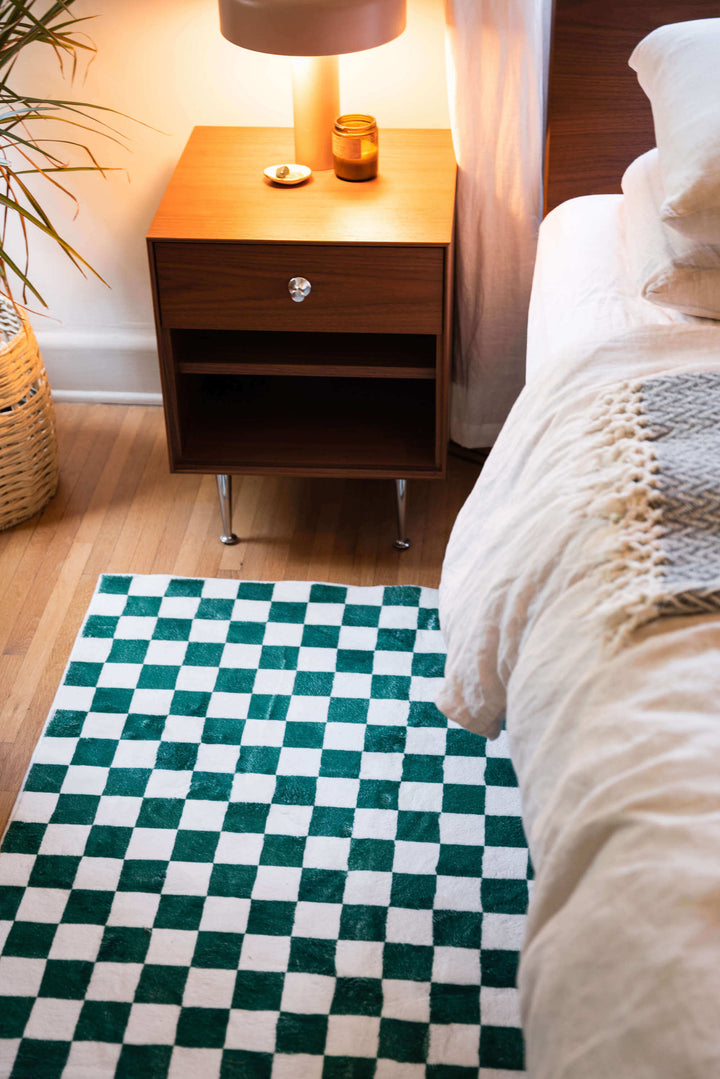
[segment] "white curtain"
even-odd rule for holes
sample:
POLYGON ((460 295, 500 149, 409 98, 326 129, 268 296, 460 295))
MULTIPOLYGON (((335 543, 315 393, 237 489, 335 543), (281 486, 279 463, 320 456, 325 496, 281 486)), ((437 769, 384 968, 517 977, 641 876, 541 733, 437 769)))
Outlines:
POLYGON ((456 235, 456 301, 450 433, 453 440, 465 447, 487 447, 493 443, 508 412, 523 385, 527 312, 538 224, 540 220, 546 77, 552 0, 445 0, 450 114, 458 168, 456 235))

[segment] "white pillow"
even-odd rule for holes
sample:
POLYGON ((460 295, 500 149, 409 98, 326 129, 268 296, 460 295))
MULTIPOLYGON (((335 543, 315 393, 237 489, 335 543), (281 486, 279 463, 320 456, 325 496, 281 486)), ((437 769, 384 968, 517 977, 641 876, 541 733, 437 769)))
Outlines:
POLYGON ((661 213, 664 220, 686 235, 712 243, 720 243, 720 18, 715 18, 670 24, 659 27, 643 39, 634 50, 629 61, 651 103, 664 190, 661 213))
POLYGON ((625 243, 631 279, 642 296, 653 303, 696 316, 720 319, 720 245, 701 244, 668 227, 659 215, 663 197, 663 189, 657 148, 635 159, 622 178, 625 243))

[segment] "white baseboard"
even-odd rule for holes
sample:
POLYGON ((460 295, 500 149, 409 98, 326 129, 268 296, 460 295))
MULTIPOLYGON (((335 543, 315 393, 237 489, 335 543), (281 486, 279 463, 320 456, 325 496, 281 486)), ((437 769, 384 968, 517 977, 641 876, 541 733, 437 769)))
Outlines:
POLYGON ((161 404, 161 395, 155 334, 152 327, 125 328, 121 327, 99 328, 95 330, 74 330, 62 327, 57 329, 35 330, 39 346, 48 375, 54 399, 59 402, 87 402, 152 405, 161 404))
POLYGON ((162 395, 158 393, 147 393, 126 391, 94 390, 65 390, 52 387, 52 396, 54 401, 58 403, 100 403, 124 405, 162 406, 162 395))

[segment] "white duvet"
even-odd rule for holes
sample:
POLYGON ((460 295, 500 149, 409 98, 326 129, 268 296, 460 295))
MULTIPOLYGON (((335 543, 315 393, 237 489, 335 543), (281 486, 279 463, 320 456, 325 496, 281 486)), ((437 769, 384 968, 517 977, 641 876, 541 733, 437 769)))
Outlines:
POLYGON ((636 632, 618 652, 611 652, 597 603, 597 579, 606 525, 584 513, 581 481, 588 469, 582 417, 602 388, 623 378, 720 368, 720 325, 702 319, 638 318, 614 312, 612 334, 594 333, 591 318, 584 335, 559 334, 560 346, 539 365, 514 408, 453 531, 446 554, 440 590, 440 617, 448 651, 446 678, 437 704, 452 718, 483 735, 496 735, 506 713, 508 736, 522 794, 525 825, 536 874, 519 980, 530 1079, 713 1079, 720 1076, 720 616, 664 618, 636 632))

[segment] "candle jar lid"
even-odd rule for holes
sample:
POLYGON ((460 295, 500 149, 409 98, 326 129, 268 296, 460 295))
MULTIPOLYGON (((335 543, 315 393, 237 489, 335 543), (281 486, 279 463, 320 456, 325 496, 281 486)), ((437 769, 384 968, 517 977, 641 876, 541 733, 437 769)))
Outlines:
POLYGON ((346 114, 337 118, 334 125, 335 131, 339 134, 351 136, 361 136, 375 131, 377 127, 376 119, 372 116, 364 114, 346 114))

